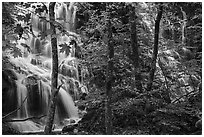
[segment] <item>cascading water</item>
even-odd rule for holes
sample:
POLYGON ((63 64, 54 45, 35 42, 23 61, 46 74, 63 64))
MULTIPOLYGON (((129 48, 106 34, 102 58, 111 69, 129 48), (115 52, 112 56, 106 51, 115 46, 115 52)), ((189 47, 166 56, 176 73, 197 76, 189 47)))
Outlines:
MULTIPOLYGON (((31 117, 40 117, 47 114, 48 110, 49 101, 51 94, 51 88, 50 84, 51 78, 51 64, 52 66, 51 52, 50 37, 45 40, 40 40, 40 38, 34 37, 31 34, 30 37, 26 42, 28 46, 29 44, 31 49, 31 54, 24 50, 23 57, 14 58, 10 58, 10 61, 21 69, 19 71, 13 70, 16 76, 16 79, 12 87, 6 87, 4 93, 6 93, 3 97, 3 106, 3 112, 6 113, 13 111, 19 107, 21 108, 14 113, 8 117, 14 120, 19 119, 23 119, 31 117), (11 108, 4 108, 8 106, 11 108)), ((70 53, 68 56, 64 53, 59 53, 59 85, 63 83, 63 85, 58 94, 58 98, 55 116, 55 124, 63 126, 63 120, 68 119, 74 119, 77 121, 79 118, 77 109, 72 98, 75 100, 79 99, 79 95, 81 91, 87 93, 88 91, 85 85, 83 85, 79 79, 78 62, 74 55, 75 50, 72 45, 70 53)), ((59 22, 64 24, 66 29, 69 31, 73 31, 76 11, 76 6, 75 8, 72 4, 67 8, 66 4, 56 5, 56 19, 59 19, 63 15, 65 18, 64 22, 59 22)), ((38 123, 31 120, 29 120, 18 122, 11 122, 12 126, 20 131, 33 131, 43 129, 43 125, 45 122, 45 117, 41 117, 43 118, 37 119, 38 123)), ((32 15, 33 30, 35 33, 33 34, 39 34, 40 31, 44 31, 49 28, 48 23, 44 22, 40 22, 38 16, 32 15)), ((62 36, 58 38, 58 45, 64 43, 68 43, 72 40, 67 36, 62 36)), ((19 40, 19 43, 24 42, 23 40, 19 40)), ((20 43, 18 48, 21 48, 20 43)))

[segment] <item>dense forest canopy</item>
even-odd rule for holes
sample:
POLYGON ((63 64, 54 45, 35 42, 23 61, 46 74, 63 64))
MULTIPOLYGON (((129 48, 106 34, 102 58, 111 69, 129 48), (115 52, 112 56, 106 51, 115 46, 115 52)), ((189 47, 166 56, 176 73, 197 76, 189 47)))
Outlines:
POLYGON ((86 134, 135 134, 139 135, 146 134, 202 134, 202 43, 202 2, 196 2, 83 2, 2 2, 2 112, 3 134, 27 134, 27 130, 40 134, 43 129, 45 134, 75 134, 79 135, 86 134), (62 132, 55 132, 54 127, 62 132))

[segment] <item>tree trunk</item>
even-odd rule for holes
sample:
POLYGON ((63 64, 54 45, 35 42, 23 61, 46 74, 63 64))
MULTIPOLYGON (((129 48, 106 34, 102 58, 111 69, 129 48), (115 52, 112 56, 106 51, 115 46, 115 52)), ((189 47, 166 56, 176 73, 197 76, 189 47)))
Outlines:
POLYGON ((182 7, 180 7, 183 17, 183 20, 181 24, 182 34, 182 44, 184 47, 185 43, 185 31, 187 20, 187 16, 185 12, 185 10, 184 12, 182 7))
POLYGON ((136 22, 135 8, 133 7, 131 7, 131 12, 132 10, 130 19, 131 23, 131 40, 132 54, 133 52, 132 59, 134 67, 135 83, 135 87, 136 85, 137 91, 139 91, 141 94, 142 90, 141 77, 139 63, 139 47, 137 37, 136 22))
MULTIPOLYGON (((44 131, 45 134, 51 134, 52 130, 52 127, 54 119, 56 104, 57 95, 59 90, 58 88, 57 90, 58 82, 58 59, 57 42, 55 26, 51 23, 50 22, 50 26, 53 32, 52 36, 51 34, 51 38, 52 56, 52 69, 51 86, 51 94, 52 92, 51 98, 49 103, 49 107, 47 117, 46 125, 44 131)), ((55 11, 54 13, 55 2, 51 2, 49 5, 49 13, 50 21, 53 22, 55 21, 55 11)))
MULTIPOLYGON (((106 133, 107 135, 111 135, 112 133, 112 110, 111 105, 112 91, 113 73, 113 63, 114 51, 114 47, 112 43, 112 39, 111 24, 110 15, 109 15, 107 17, 107 22, 108 38, 108 61, 107 72, 106 89, 106 96, 105 117, 105 123, 106 133)), ((109 14, 109 10, 108 12, 107 10, 108 14, 109 14)))
POLYGON ((162 62, 160 58, 158 60, 158 64, 161 69, 163 75, 165 80, 166 89, 162 92, 162 96, 166 103, 169 103, 167 104, 171 103, 170 92, 170 88, 168 84, 167 73, 165 70, 165 67, 162 62))
POLYGON ((162 17, 163 7, 161 4, 159 7, 159 9, 155 23, 155 27, 154 42, 154 47, 152 61, 152 67, 150 71, 148 84, 147 85, 147 91, 151 91, 152 87, 153 79, 154 79, 154 75, 156 68, 156 63, 158 51, 158 45, 159 35, 159 31, 160 21, 162 17))

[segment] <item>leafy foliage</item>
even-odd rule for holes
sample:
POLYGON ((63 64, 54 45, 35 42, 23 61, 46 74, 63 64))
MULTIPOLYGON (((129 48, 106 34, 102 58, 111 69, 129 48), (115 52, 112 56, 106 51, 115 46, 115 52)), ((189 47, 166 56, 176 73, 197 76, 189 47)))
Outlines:
MULTIPOLYGON (((134 131, 138 130, 135 134, 187 134, 194 132, 196 129, 191 123, 195 123, 198 118, 192 115, 189 116, 189 112, 178 104, 189 104, 189 99, 194 95, 200 94, 199 87, 199 83, 201 83, 201 67, 199 64, 201 58, 197 59, 191 53, 197 54, 199 51, 200 45, 196 44, 192 44, 192 41, 200 43, 201 42, 200 38, 201 34, 199 30, 197 34, 190 34, 191 30, 187 28, 195 28, 194 26, 200 25, 201 6, 200 3, 193 3, 192 5, 189 3, 164 3, 164 14, 162 19, 159 43, 159 58, 157 62, 156 72, 153 87, 152 93, 148 94, 144 93, 139 93, 135 90, 133 76, 133 63, 131 59, 133 55, 130 46, 130 34, 129 9, 130 5, 136 7, 137 21, 138 44, 140 45, 140 63, 142 72, 141 73, 143 86, 145 89, 148 78, 148 74, 151 67, 150 63, 152 51, 154 26, 158 3, 110 3, 112 20, 111 21, 113 25, 112 30, 114 34, 113 40, 115 47, 114 70, 114 91, 113 100, 118 102, 113 104, 113 108, 118 109, 120 108, 115 104, 119 103, 128 104, 123 102, 126 98, 132 103, 135 98, 140 99, 143 105, 142 109, 137 108, 141 105, 137 104, 132 106, 126 105, 120 110, 124 112, 119 116, 117 118, 114 111, 114 122, 119 122, 117 126, 130 126, 132 121, 134 124, 134 131), (150 124, 153 118, 147 114, 151 114, 156 117, 158 110, 165 108, 169 110, 177 106, 175 117, 168 121, 169 117, 167 116, 169 112, 162 113, 156 126, 150 124), (187 24, 185 32, 186 45, 182 45, 181 37, 182 33, 181 30, 183 18, 181 7, 187 13, 187 24), (181 115, 191 117, 188 124, 184 122, 188 119, 183 119, 181 123, 176 123, 181 115), (143 112, 142 117, 138 116, 139 112, 143 112), (200 37, 196 40, 188 37, 200 37), (149 127, 150 131, 141 127, 149 127), (199 48, 190 48, 190 47, 198 46, 199 48), (139 130, 144 130, 144 132, 139 133, 139 130), (130 109, 126 111, 124 109, 130 107, 130 109), (193 23, 194 17, 197 22, 193 23), (183 126, 186 130, 181 131, 183 126), (190 9, 190 8, 194 9, 193 13, 190 9), (199 9, 195 8, 196 4, 199 9), (188 55, 186 51, 190 51, 188 55), (167 106, 171 104, 171 108, 167 106), (190 45, 189 40, 192 40, 190 45)), ((106 30, 104 22, 106 14, 106 9, 104 9, 103 3, 83 3, 79 5, 79 10, 78 14, 79 20, 78 31, 83 35, 84 47, 84 55, 86 60, 85 64, 90 68, 91 73, 90 90, 94 93, 95 88, 99 88, 102 92, 104 89, 106 74, 106 65, 107 59, 105 56, 107 47, 106 30)), ((94 128, 94 134, 100 134, 99 130, 105 128, 100 126, 104 124, 102 123, 92 128, 92 131, 88 130, 86 131, 92 132, 94 128)), ((98 108, 92 107, 97 110, 102 112, 102 107, 98 108)), ((194 106, 190 106, 190 109, 197 110, 194 106)), ((98 116, 97 123, 101 120, 101 116, 98 116)), ((86 128, 86 121, 84 125, 86 128)))
POLYGON ((64 44, 60 44, 59 47, 61 47, 60 52, 65 52, 67 56, 68 55, 69 55, 71 47, 65 43, 64 44))
MULTIPOLYGON (((200 130, 195 127, 195 123, 201 119, 196 115, 202 111, 202 86, 202 3, 197 2, 193 3, 163 3, 164 11, 160 26, 159 51, 158 59, 156 63, 156 71, 153 83, 153 90, 149 93, 139 93, 136 89, 134 81, 134 62, 132 59, 134 56, 130 45, 131 41, 130 37, 131 23, 130 17, 131 7, 135 7, 136 21, 136 26, 139 49, 139 64, 141 72, 141 82, 145 92, 146 90, 149 72, 151 68, 152 52, 155 19, 158 7, 158 3, 126 3, 122 2, 118 3, 108 3, 111 14, 111 30, 113 33, 112 43, 114 44, 115 56, 113 59, 114 68, 113 73, 113 98, 112 106, 114 110, 113 116, 114 134, 191 134, 200 130), (185 12, 187 19, 184 21, 183 12, 185 12), (181 27, 185 27, 184 36, 181 27), (185 38, 184 45, 181 38, 185 38), (186 26, 182 25, 186 22, 186 26)), ((60 52, 69 55, 72 45, 79 51, 77 56, 81 64, 87 66, 90 74, 85 81, 89 88, 90 92, 87 102, 83 102, 87 108, 87 113, 80 123, 80 130, 85 131, 89 134, 105 134, 104 119, 104 89, 107 75, 106 70, 108 60, 107 55, 107 42, 108 44, 106 21, 107 12, 106 8, 106 3, 96 2, 98 3, 89 2, 91 3, 75 3, 78 8, 76 19, 76 32, 80 34, 83 44, 79 46, 75 40, 71 40, 70 44, 64 43, 60 44, 60 52)), ((3 40, 2 47, 4 56, 8 52, 14 57, 22 57, 22 52, 18 47, 17 43, 19 39, 26 39, 26 34, 34 36, 42 41, 46 39, 53 33, 51 29, 44 31, 40 29, 38 35, 35 36, 31 20, 33 12, 41 22, 47 22, 48 20, 41 13, 48 13, 48 9, 44 3, 8 3, 4 2, 2 5, 3 10, 2 15, 2 36, 3 40), (32 12, 24 12, 26 11, 34 11, 32 12)), ((53 22, 59 32, 56 37, 67 35, 77 36, 64 30, 63 26, 58 22, 53 22)), ((30 45, 22 43, 19 45, 31 52, 30 45)))
POLYGON ((29 21, 31 18, 31 14, 26 14, 25 16, 23 15, 17 15, 17 19, 18 21, 22 21, 29 22, 29 21))

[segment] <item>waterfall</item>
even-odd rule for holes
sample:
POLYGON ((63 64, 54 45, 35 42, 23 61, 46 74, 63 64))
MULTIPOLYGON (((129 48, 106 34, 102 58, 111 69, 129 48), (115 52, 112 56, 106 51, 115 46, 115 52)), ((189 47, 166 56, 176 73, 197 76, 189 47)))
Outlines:
MULTIPOLYGON (((33 65, 27 61, 29 59, 27 58, 13 58, 11 61, 22 68, 22 71, 27 71, 30 73, 35 73, 33 74, 28 75, 25 73, 21 73, 15 72, 17 76, 16 85, 16 89, 12 89, 6 90, 8 94, 4 96, 7 100, 4 106, 12 106, 13 110, 9 110, 10 112, 15 110, 19 107, 21 107, 21 109, 17 111, 17 112, 16 116, 12 116, 13 119, 22 119, 32 117, 34 116, 37 117, 44 115, 46 115, 48 111, 49 100, 51 96, 50 75, 50 71, 45 70, 40 68, 39 66, 33 65), (11 105, 15 105, 15 99, 17 103, 16 107, 11 105)), ((58 95, 55 118, 56 119, 55 123, 58 124, 62 123, 66 119, 79 119, 78 112, 78 111, 70 94, 70 90, 73 90, 74 93, 78 92, 76 88, 75 82, 74 78, 69 78, 62 75, 60 76, 65 80, 71 83, 65 82, 69 85, 64 85, 64 88, 61 88, 58 95), (70 79, 74 80, 70 81, 70 79)), ((28 130, 35 125, 33 122, 25 122, 23 125, 23 122, 14 122, 10 124, 21 131, 26 131, 28 130), (28 127, 24 125, 28 123, 28 127), (33 123, 34 125, 31 124, 33 123)), ((40 119, 39 121, 43 123, 45 122, 45 119, 40 119)), ((38 129, 37 127, 33 129, 38 129)))
POLYGON ((28 117, 28 112, 27 105, 28 105, 26 97, 27 97, 27 90, 25 86, 26 85, 21 84, 20 81, 17 81, 16 86, 17 84, 17 95, 18 103, 17 103, 20 108, 21 105, 21 109, 17 112, 17 118, 24 118, 28 117), (24 101, 26 102, 23 102, 24 101))
POLYGON ((78 118, 78 111, 76 107, 69 107, 71 106, 75 106, 75 105, 71 96, 69 95, 71 94, 67 94, 67 93, 64 89, 60 89, 59 93, 59 97, 61 101, 62 99, 62 104, 63 104, 68 115, 67 119, 68 118, 74 118, 72 119, 78 118))
MULTIPOLYGON (((23 119, 31 117, 37 117, 42 116, 47 114, 48 110, 49 100, 51 96, 51 68, 52 64, 51 53, 50 36, 43 40, 37 37, 40 32, 49 29, 49 23, 43 22, 45 21, 40 21, 38 16, 34 15, 31 16, 32 22, 32 26, 35 37, 29 33, 29 37, 27 41, 21 39, 19 42, 18 48, 22 45, 20 43, 25 43, 31 47, 31 53, 27 53, 27 51, 23 51, 26 56, 15 58, 10 57, 10 62, 14 64, 19 70, 13 70, 17 78, 14 81, 13 79, 14 83, 11 88, 8 81, 4 80, 4 85, 8 85, 4 87, 3 102, 3 114, 6 114, 20 108, 16 113, 12 114, 9 118, 11 118, 14 120, 19 119, 23 119)), ((78 67, 79 63, 78 59, 74 57, 75 47, 72 45, 70 54, 68 56, 64 53, 59 53, 59 86, 63 80, 64 84, 60 89, 57 100, 55 118, 54 123, 62 126, 64 122, 68 119, 75 119, 77 122, 79 118, 78 110, 74 103, 75 100, 79 99, 80 92, 84 92, 86 86, 82 84, 79 78, 79 73, 78 67)), ((56 6, 56 20, 63 24, 65 28, 69 31, 74 31, 75 17, 76 11, 76 7, 71 3, 68 8, 66 4, 60 4, 56 6), (60 19, 60 17, 64 17, 64 20, 60 19)), ((45 117, 41 117, 43 118, 37 119, 38 125, 35 121, 30 120, 19 122, 12 122, 10 123, 12 126, 20 131, 25 131, 42 130, 45 123, 45 117)), ((67 36, 60 36, 56 39, 58 40, 58 45, 65 43, 69 44, 72 39, 67 36)), ((42 12, 42 16, 48 17, 42 12)), ((59 52, 59 46, 58 49, 59 52)))

